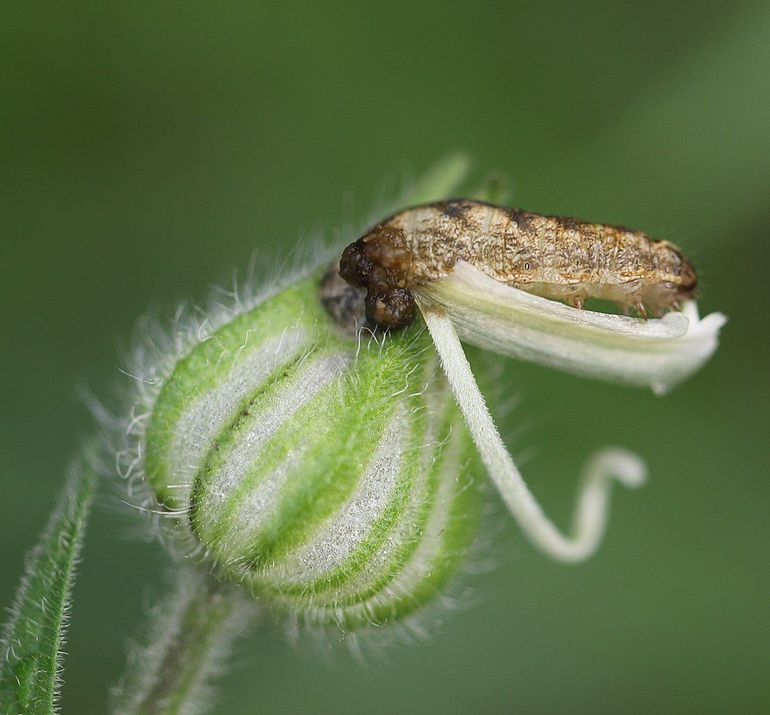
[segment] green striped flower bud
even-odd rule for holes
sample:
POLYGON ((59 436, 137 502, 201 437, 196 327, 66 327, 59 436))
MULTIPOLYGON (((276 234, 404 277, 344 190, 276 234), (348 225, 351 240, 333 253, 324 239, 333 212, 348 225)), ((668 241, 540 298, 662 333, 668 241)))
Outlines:
POLYGON ((156 395, 144 436, 144 471, 158 501, 194 536, 223 577, 247 585, 255 595, 311 624, 335 624, 350 630, 362 625, 379 625, 404 616, 423 606, 451 577, 472 540, 479 520, 480 495, 466 468, 474 456, 474 447, 440 368, 428 334, 416 328, 378 338, 365 332, 345 331, 321 304, 318 273, 233 317, 181 357, 156 395))

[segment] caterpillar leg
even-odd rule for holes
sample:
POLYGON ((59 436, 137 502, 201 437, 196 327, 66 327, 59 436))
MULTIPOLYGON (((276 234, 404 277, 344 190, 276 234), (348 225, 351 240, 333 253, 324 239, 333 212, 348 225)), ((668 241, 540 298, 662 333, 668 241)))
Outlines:
POLYGON ((568 303, 574 308, 582 310, 584 305, 585 296, 581 294, 577 294, 568 299, 568 303))

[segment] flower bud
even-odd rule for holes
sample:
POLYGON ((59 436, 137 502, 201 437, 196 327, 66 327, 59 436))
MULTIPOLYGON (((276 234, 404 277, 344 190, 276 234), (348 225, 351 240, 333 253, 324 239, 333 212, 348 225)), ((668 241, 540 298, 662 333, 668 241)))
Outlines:
POLYGON ((247 585, 255 595, 314 624, 336 624, 350 629, 365 624, 381 624, 403 616, 426 603, 451 576, 474 536, 481 501, 466 468, 475 451, 426 333, 414 328, 379 339, 365 332, 345 331, 321 304, 317 274, 298 282, 232 319, 182 355, 156 395, 144 437, 144 472, 160 504, 179 515, 223 577, 247 585))

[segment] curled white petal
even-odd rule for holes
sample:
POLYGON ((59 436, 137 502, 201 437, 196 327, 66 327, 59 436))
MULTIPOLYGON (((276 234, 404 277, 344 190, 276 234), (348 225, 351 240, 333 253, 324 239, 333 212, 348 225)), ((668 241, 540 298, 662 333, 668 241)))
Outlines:
POLYGON ((615 479, 630 488, 641 486, 645 479, 645 468, 640 459, 625 450, 611 449, 598 452, 589 462, 585 470, 573 522, 572 536, 564 536, 544 513, 519 472, 496 427, 474 377, 450 318, 446 315, 421 305, 424 318, 441 360, 447 378, 489 475, 515 519, 533 544, 549 556, 562 561, 573 562, 584 560, 596 551, 605 530, 611 481, 615 479))
POLYGON ((657 393, 663 393, 695 372, 711 355, 717 347, 719 330, 727 320, 722 313, 713 313, 700 320, 695 302, 689 302, 682 313, 672 312, 659 319, 645 320, 578 309, 504 285, 467 263, 460 261, 450 275, 415 291, 422 306, 439 307, 450 317, 463 340, 498 353, 538 363, 580 375, 638 386, 649 386, 657 393))

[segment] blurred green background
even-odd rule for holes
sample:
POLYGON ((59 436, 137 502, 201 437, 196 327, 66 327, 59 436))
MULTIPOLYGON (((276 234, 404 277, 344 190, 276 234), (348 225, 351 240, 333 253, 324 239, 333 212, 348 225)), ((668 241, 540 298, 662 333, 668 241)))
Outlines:
MULTIPOLYGON (((5 0, 0 7, 0 335, 2 494, 0 513, 0 604, 10 604, 24 554, 47 519, 68 458, 92 421, 76 395, 79 384, 105 396, 127 378, 120 373, 117 345, 125 344, 137 316, 154 307, 169 316, 180 298, 203 298, 210 283, 227 280, 258 248, 266 265, 282 261, 300 238, 364 215, 400 175, 417 175, 447 151, 467 150, 481 173, 496 168, 510 176, 517 206, 629 225, 682 244, 702 274, 702 311, 723 310, 730 317, 719 352, 696 377, 667 397, 572 378, 520 363, 506 363, 504 392, 522 399, 503 426, 537 494, 561 524, 569 517, 579 466, 594 447, 622 444, 646 456, 651 483, 639 493, 617 493, 607 540, 596 558, 578 568, 557 565, 536 554, 502 515, 492 551, 495 569, 470 578, 476 598, 426 644, 398 646, 361 668, 343 648, 323 658, 265 625, 238 646, 235 670, 224 679, 217 713, 757 713, 770 711, 770 597, 768 312, 770 256, 770 7, 767 2, 415 2, 187 3, 5 0)), ((166 561, 158 546, 136 538, 135 517, 105 483, 91 524, 76 593, 65 674, 63 713, 102 713, 107 690, 122 668, 125 643, 161 585, 166 561)))

